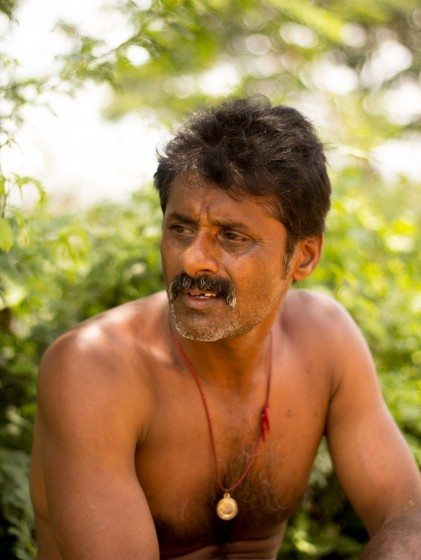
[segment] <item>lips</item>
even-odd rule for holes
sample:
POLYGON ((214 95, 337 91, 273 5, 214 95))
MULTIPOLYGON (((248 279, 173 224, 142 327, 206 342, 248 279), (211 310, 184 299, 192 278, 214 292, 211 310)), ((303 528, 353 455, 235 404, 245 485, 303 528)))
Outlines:
POLYGON ((207 291, 205 292, 196 289, 195 289, 184 292, 184 294, 185 294, 192 297, 203 299, 209 299, 218 297, 217 293, 207 291))
POLYGON ((183 272, 176 276, 171 282, 168 293, 170 302, 175 301, 178 296, 180 296, 191 302, 201 303, 202 304, 219 301, 223 301, 230 306, 235 305, 235 296, 234 289, 230 281, 226 278, 218 277, 207 275, 203 275, 193 278, 183 272))
POLYGON ((204 311, 212 308, 222 301, 221 297, 215 292, 202 291, 198 289, 192 289, 187 291, 185 290, 179 293, 179 299, 186 308, 197 311, 204 311))

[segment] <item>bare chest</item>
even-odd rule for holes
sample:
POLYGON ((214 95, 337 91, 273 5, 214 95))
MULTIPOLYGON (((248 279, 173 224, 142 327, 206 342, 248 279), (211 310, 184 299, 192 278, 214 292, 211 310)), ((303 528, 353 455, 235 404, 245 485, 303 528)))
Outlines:
POLYGON ((260 443, 254 456, 253 451, 258 436, 261 402, 251 403, 243 410, 228 402, 220 403, 212 402, 211 413, 214 426, 216 459, 218 466, 218 477, 205 413, 195 390, 171 391, 163 400, 146 445, 136 454, 137 473, 151 510, 161 544, 171 543, 171 552, 184 552, 186 543, 201 546, 248 539, 259 539, 282 532, 286 521, 298 506, 305 491, 314 458, 323 433, 327 402, 324 389, 316 395, 310 383, 284 383, 273 386, 271 396, 271 430, 267 441, 260 443), (251 468, 241 483, 230 492, 238 505, 238 514, 232 521, 221 521, 216 514, 216 505, 223 495, 221 487, 230 488, 239 481, 251 461, 251 468))

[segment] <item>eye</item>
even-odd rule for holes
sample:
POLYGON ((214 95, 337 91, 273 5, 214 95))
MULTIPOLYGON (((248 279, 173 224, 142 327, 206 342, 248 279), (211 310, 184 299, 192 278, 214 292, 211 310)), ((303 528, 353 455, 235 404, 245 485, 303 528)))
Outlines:
POLYGON ((244 236, 234 231, 230 230, 225 230, 222 234, 223 239, 230 242, 241 243, 245 243, 248 239, 244 236))
POLYGON ((169 226, 169 229, 174 232, 180 235, 191 235, 193 232, 191 228, 186 225, 178 223, 174 223, 169 226))

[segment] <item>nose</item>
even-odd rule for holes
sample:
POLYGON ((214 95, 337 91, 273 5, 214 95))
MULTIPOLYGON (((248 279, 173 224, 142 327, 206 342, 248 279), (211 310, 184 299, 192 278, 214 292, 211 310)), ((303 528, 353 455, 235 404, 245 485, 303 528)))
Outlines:
POLYGON ((217 274, 219 266, 217 256, 217 251, 216 242, 205 232, 198 232, 197 234, 188 246, 184 250, 182 258, 182 265, 185 272, 192 277, 204 274, 217 274))

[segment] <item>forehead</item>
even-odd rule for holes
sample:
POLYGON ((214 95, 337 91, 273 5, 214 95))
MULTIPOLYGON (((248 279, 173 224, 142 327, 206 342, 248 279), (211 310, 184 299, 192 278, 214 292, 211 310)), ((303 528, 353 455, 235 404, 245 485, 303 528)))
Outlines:
POLYGON ((255 196, 247 193, 232 194, 214 184, 208 182, 200 176, 190 174, 177 176, 170 186, 165 213, 165 218, 175 213, 186 215, 198 221, 204 215, 212 222, 212 219, 241 222, 249 226, 254 224, 256 228, 263 223, 281 226, 281 224, 274 216, 274 205, 276 201, 275 197, 270 195, 255 196))

